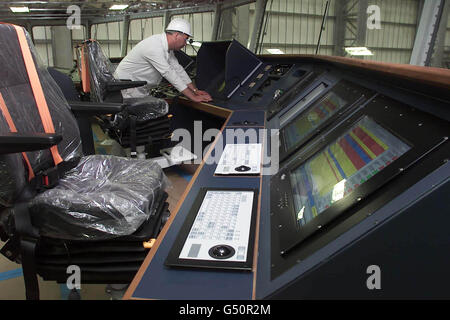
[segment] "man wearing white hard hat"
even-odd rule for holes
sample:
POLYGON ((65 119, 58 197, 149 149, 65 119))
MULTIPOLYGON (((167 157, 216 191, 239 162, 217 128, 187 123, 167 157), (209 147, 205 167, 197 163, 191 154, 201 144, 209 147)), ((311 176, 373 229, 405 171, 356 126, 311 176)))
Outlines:
POLYGON ((171 21, 167 27, 165 33, 154 35, 147 38, 139 42, 127 55, 120 63, 115 72, 115 77, 119 79, 128 79, 134 81, 147 81, 147 85, 142 87, 129 89, 122 91, 124 97, 140 97, 149 95, 149 89, 158 85, 161 81, 163 77, 168 81, 180 92, 193 101, 200 102, 207 102, 213 100, 207 92, 197 89, 175 56, 173 51, 182 49, 186 44, 189 37, 192 37, 190 23, 184 19, 176 18, 171 21))

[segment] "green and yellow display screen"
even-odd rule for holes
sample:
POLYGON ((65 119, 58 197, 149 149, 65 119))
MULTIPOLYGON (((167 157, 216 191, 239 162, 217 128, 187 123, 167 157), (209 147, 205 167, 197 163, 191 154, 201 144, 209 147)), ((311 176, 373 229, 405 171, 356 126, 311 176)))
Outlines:
POLYGON ((308 111, 302 114, 284 128, 284 134, 286 149, 289 149, 305 138, 306 136, 317 128, 328 119, 333 116, 333 115, 348 103, 346 101, 333 92, 329 92, 314 106, 308 111))
POLYGON ((290 179, 293 187, 294 201, 297 223, 301 226, 306 224, 332 205, 337 201, 344 198, 350 193, 393 162, 410 149, 408 145, 378 124, 369 117, 365 116, 335 141, 291 172, 290 179))

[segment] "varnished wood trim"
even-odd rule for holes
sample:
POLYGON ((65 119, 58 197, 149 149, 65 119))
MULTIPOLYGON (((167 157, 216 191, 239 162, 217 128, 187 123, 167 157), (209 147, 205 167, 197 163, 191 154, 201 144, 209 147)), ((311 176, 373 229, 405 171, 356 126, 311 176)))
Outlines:
MULTIPOLYGON (((254 254, 253 261, 253 280, 252 299, 256 301, 256 295, 257 273, 257 269, 259 246, 259 238, 260 224, 261 210, 262 188, 262 183, 263 177, 261 173, 260 178, 260 184, 258 198, 258 204, 256 221, 255 236, 254 254)), ((261 164, 263 164, 264 154, 265 150, 264 149, 266 135, 264 135, 263 138, 261 157, 261 164)), ((264 126, 266 126, 266 112, 264 112, 264 126)))
POLYGON ((194 102, 183 97, 180 97, 178 101, 182 104, 186 106, 192 107, 192 108, 212 114, 226 119, 232 114, 231 110, 216 106, 208 103, 200 102, 194 102))
MULTIPOLYGON (((305 62, 328 62, 332 64, 358 68, 382 73, 388 75, 429 84, 435 86, 450 89, 450 70, 442 68, 418 66, 414 65, 390 63, 365 60, 343 57, 319 55, 277 55, 276 59, 278 63, 282 62, 283 60, 296 59, 305 62)), ((261 56, 269 59, 269 61, 275 58, 274 56, 266 55, 261 56)))

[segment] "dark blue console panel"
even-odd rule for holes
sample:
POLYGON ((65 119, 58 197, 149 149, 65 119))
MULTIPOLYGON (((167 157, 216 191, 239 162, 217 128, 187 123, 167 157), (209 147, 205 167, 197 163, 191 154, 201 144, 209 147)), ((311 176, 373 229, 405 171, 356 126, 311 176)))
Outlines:
MULTIPOLYGON (((227 139, 226 130, 252 131, 257 134, 257 142, 263 143, 264 153, 280 160, 270 173, 254 177, 222 177, 214 175, 216 164, 206 161, 200 166, 198 175, 191 185, 172 222, 149 264, 143 266, 140 278, 131 294, 131 298, 170 299, 257 299, 280 298, 285 299, 358 298, 379 299, 402 298, 449 298, 448 281, 450 236, 446 228, 450 223, 450 208, 445 195, 449 193, 450 121, 449 84, 435 85, 423 84, 421 78, 403 78, 400 72, 395 76, 340 64, 293 57, 283 59, 251 58, 255 66, 249 76, 226 87, 223 81, 233 76, 226 69, 231 60, 213 66, 223 74, 214 81, 215 95, 213 104, 231 111, 224 124, 221 137, 214 140, 216 144, 238 143, 227 139), (168 268, 164 263, 197 195, 202 187, 243 188, 257 189, 259 193, 255 262, 252 272, 168 268), (366 284, 374 267, 381 271, 382 289, 372 289, 366 284), (218 93, 222 87, 233 92, 229 98, 218 93), (282 231, 289 230, 289 237, 282 231)), ((210 48, 218 51, 224 60, 227 56, 230 41, 210 48)), ((213 149, 209 157, 217 157, 213 149)), ((204 76, 204 86, 210 85, 204 76)))
MULTIPOLYGON (((205 163, 185 198, 169 230, 141 279, 132 296, 134 298, 157 299, 200 299, 204 300, 213 299, 223 299, 227 300, 240 299, 251 299, 253 292, 253 273, 242 271, 201 270, 173 268, 166 267, 164 263, 191 208, 201 188, 240 188, 260 190, 260 177, 223 177, 214 175, 217 163, 211 160, 212 164, 205 163)), ((215 149, 222 150, 227 141, 227 135, 225 131, 222 139, 217 139, 215 149)), ((226 130, 249 130, 245 127, 226 128, 226 130)), ((209 157, 214 157, 214 149, 209 157)), ((258 136, 258 140, 263 138, 258 136)))

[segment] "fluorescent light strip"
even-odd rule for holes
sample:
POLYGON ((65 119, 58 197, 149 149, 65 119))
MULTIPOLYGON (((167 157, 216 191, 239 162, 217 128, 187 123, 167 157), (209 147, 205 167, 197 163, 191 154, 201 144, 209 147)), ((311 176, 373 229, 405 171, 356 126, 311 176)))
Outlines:
POLYGON ((110 10, 123 10, 125 9, 130 5, 126 4, 114 4, 116 5, 112 5, 109 9, 110 10))
POLYGON ((30 12, 28 7, 10 7, 11 11, 14 13, 28 13, 30 12))
POLYGON ((285 53, 281 50, 276 48, 272 49, 265 49, 271 54, 283 54, 285 53))
POLYGON ((364 47, 346 47, 345 50, 348 54, 356 56, 370 56, 374 54, 368 49, 369 48, 364 47))

